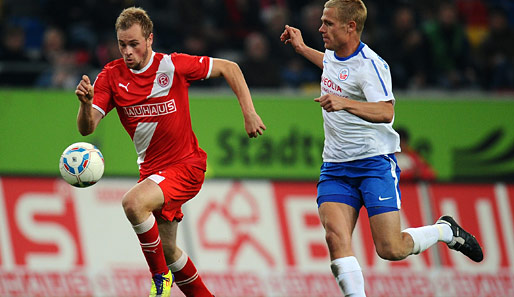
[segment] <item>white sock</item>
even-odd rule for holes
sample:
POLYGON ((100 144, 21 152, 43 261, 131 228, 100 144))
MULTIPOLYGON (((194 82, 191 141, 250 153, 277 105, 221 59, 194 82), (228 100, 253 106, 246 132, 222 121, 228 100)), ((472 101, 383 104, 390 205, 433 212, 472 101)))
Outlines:
POLYGON ((453 239, 453 232, 450 226, 444 223, 439 223, 441 224, 435 224, 435 225, 438 229, 440 234, 439 237, 439 241, 442 241, 446 243, 450 243, 453 239))
MULTIPOLYGON (((419 254, 438 242, 446 240, 446 235, 444 228, 444 224, 437 224, 415 228, 408 228, 402 231, 410 235, 414 243, 413 249, 411 254, 419 254)), ((452 236, 451 229, 446 225, 448 228, 452 236)))
POLYGON ((141 234, 146 232, 150 230, 153 226, 155 222, 156 221, 154 216, 151 213, 150 216, 143 222, 137 225, 134 225, 132 226, 136 234, 141 234))
POLYGON ((362 273, 361 268, 357 260, 354 256, 345 257, 336 259, 331 262, 331 266, 332 272, 336 279, 345 297, 366 297, 364 287, 364 278, 362 273))
POLYGON ((188 255, 183 251, 182 250, 182 255, 180 256, 178 260, 177 260, 173 263, 168 265, 169 269, 173 272, 172 273, 182 270, 187 263, 188 257, 188 255))

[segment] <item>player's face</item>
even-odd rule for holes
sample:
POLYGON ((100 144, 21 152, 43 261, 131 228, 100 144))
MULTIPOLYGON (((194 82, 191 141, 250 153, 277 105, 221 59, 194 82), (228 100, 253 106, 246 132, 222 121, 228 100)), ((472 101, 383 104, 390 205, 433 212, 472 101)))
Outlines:
POLYGON ((336 8, 324 8, 322 17, 321 18, 322 24, 318 31, 322 34, 323 39, 325 48, 336 52, 345 46, 349 39, 348 29, 348 25, 342 23, 338 20, 337 15, 336 8))
POLYGON ((117 34, 119 50, 128 68, 136 70, 140 70, 146 66, 150 60, 152 49, 153 33, 147 39, 143 35, 141 28, 139 24, 135 24, 126 30, 118 30, 117 34))

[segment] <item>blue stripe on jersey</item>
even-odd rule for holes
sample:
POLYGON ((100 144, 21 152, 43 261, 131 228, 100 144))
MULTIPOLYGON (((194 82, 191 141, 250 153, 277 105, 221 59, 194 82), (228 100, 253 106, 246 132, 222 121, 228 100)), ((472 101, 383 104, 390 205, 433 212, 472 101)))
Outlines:
POLYGON ((386 97, 387 95, 388 97, 388 93, 384 83, 379 73, 374 61, 372 59, 371 61, 377 74, 377 77, 378 75, 380 81, 386 97))
MULTIPOLYGON (((375 63, 374 60, 371 59, 372 64, 379 79, 381 83, 383 90, 385 94, 385 96, 388 96, 388 93, 384 83, 379 73, 375 63)), ((363 58, 368 59, 365 55, 363 51, 362 53, 361 51, 363 58)))
POLYGON ((341 61, 345 61, 357 55, 362 49, 362 48, 366 45, 362 42, 361 41, 356 51, 350 55, 346 57, 339 57, 337 56, 335 50, 334 52, 334 56, 337 60, 341 61))

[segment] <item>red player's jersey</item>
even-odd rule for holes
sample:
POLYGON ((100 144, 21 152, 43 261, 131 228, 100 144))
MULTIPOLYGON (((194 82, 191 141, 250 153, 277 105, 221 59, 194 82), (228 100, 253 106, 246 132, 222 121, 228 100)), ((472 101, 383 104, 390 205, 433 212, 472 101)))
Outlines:
POLYGON ((197 139, 192 129, 189 106, 188 87, 192 81, 209 78, 213 60, 205 56, 194 56, 174 53, 170 55, 159 53, 152 53, 152 58, 146 67, 140 70, 130 70, 121 58, 107 64, 97 78, 94 84, 94 92, 93 107, 105 115, 115 107, 122 124, 132 139, 138 156, 138 162, 141 178, 146 177, 179 162, 186 162, 206 169, 206 154, 198 145, 197 139))

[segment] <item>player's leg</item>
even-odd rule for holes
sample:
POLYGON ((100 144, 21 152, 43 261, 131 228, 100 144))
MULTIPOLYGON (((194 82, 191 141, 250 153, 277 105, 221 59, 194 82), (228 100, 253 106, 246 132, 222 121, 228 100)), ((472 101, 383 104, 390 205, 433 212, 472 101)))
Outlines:
POLYGON ((378 255, 387 260, 401 260, 412 254, 419 254, 440 241, 447 243, 450 248, 460 251, 474 261, 479 263, 483 258, 482 250, 476 238, 461 227, 449 216, 444 216, 439 219, 436 224, 414 228, 410 228, 400 231, 400 219, 398 210, 375 215, 370 218, 370 226, 378 255))
MULTIPOLYGON (((382 213, 376 214, 369 217, 370 227, 377 254, 382 258, 388 260, 400 260, 405 258, 409 255, 413 253, 414 244, 413 237, 407 233, 401 231, 401 227, 399 211, 390 211, 382 213)), ((425 238, 421 238, 423 242, 431 245, 437 243, 437 233, 434 241, 429 235, 425 238)), ((417 240, 418 243, 421 240, 417 240)))
MULTIPOLYGON (((367 209, 370 222, 370 226, 378 255, 383 258, 389 260, 401 260, 411 254, 418 254, 440 241, 450 243, 454 237, 454 233, 462 233, 463 230, 455 224, 445 221, 448 224, 437 224, 413 228, 408 228, 401 231, 399 210, 401 205, 401 195, 399 185, 399 172, 394 155, 386 155, 375 159, 377 168, 380 168, 374 176, 363 178, 359 188, 362 194, 365 205, 367 209)), ((468 242, 474 239, 470 234, 468 242)), ((469 251, 471 248, 463 249, 469 251)))
POLYGON ((448 228, 443 228, 435 225, 416 228, 410 228, 402 231, 401 227, 399 211, 401 207, 401 194, 399 186, 399 177, 400 171, 396 163, 396 158, 391 154, 373 158, 376 169, 373 175, 363 178, 359 187, 363 197, 364 203, 367 209, 373 238, 378 255, 383 258, 389 260, 401 260, 411 254, 418 254, 447 236, 452 235, 448 228))
POLYGON ((317 199, 319 216, 322 224, 325 230, 325 238, 329 250, 331 262, 331 269, 335 278, 342 291, 345 296, 360 297, 365 296, 364 284, 364 280, 361 268, 353 252, 351 245, 352 234, 357 220, 362 203, 353 179, 342 177, 341 173, 346 171, 345 164, 339 163, 324 163, 321 168, 320 179, 317 188, 317 199))
POLYGON ((185 164, 177 164, 161 172, 157 175, 149 177, 157 181, 164 194, 165 200, 163 207, 159 210, 158 223, 163 243, 165 256, 169 267, 175 277, 175 281, 178 286, 186 296, 197 296, 201 297, 212 296, 200 277, 196 268, 190 258, 176 244, 176 238, 178 223, 182 220, 183 216, 181 209, 182 205, 197 195, 201 188, 204 180, 205 172, 198 167, 185 164))
POLYGON ((320 219, 325 231, 325 239, 328 247, 331 260, 348 256, 353 256, 354 254, 351 245, 352 231, 353 233, 358 216, 357 210, 353 207, 344 203, 330 202, 323 202, 318 209, 320 219))
POLYGON ((176 243, 176 238, 178 223, 176 220, 170 221, 158 218, 158 224, 161 236, 165 256, 169 269, 173 274, 175 279, 175 283, 184 294, 187 297, 212 297, 213 295, 206 287, 194 264, 185 252, 178 247, 176 243))
POLYGON ((169 296, 173 281, 173 277, 167 266, 156 220, 152 212, 161 208, 164 202, 164 196, 159 186, 153 181, 149 179, 145 179, 136 185, 125 194, 122 203, 126 215, 138 237, 144 255, 152 275, 152 287, 150 296, 169 296))
POLYGON ((354 255, 351 245, 352 234, 358 217, 358 211, 353 207, 344 203, 330 202, 323 202, 319 208, 319 213, 320 219, 325 230, 325 238, 329 250, 331 262, 331 269, 342 291, 345 296, 360 297, 365 296, 364 284, 364 280, 360 265, 354 255))

